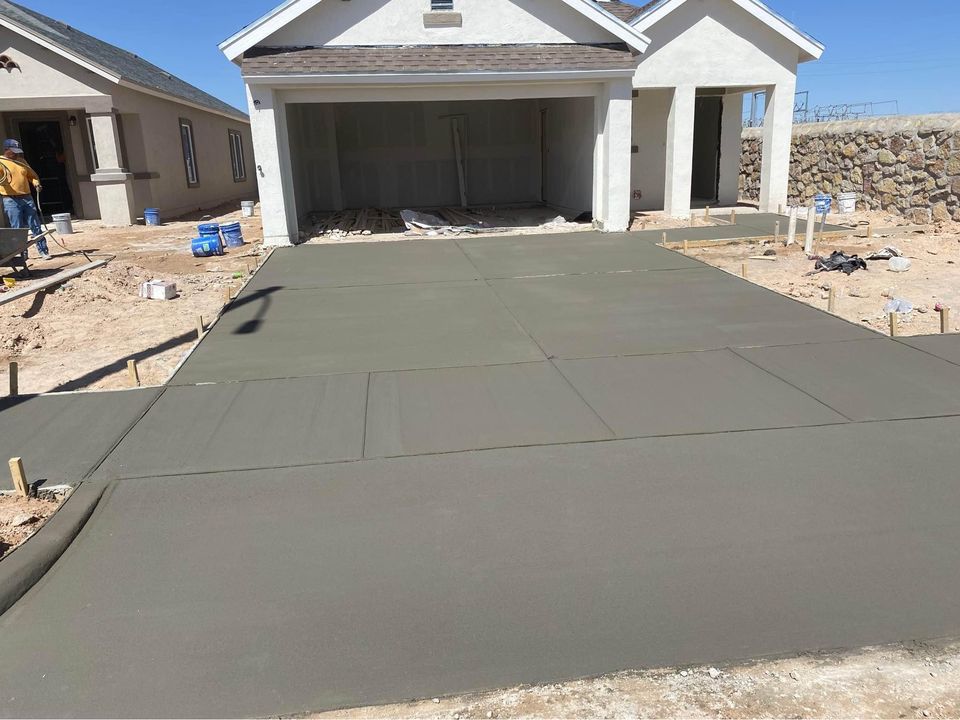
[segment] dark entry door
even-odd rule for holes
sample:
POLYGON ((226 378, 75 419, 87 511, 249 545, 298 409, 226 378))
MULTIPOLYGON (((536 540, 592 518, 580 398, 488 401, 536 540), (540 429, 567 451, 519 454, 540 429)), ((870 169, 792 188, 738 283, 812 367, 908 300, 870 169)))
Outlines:
POLYGON ((718 96, 697 97, 696 101, 692 185, 692 199, 710 202, 718 199, 719 189, 719 173, 723 98, 718 96))
POLYGON ((43 190, 41 197, 41 207, 45 215, 57 213, 74 213, 74 203, 69 184, 63 137, 60 122, 56 120, 43 120, 41 121, 22 121, 18 122, 20 138, 26 159, 40 177, 43 190))

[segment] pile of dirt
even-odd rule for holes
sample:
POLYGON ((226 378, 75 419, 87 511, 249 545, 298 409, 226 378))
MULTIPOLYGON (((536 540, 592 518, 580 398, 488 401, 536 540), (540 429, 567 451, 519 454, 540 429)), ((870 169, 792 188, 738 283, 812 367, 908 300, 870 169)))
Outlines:
POLYGON ((68 496, 69 492, 65 489, 56 491, 40 491, 38 498, 25 498, 9 494, 0 494, 0 559, 24 542, 42 527, 46 520, 53 515, 68 496))

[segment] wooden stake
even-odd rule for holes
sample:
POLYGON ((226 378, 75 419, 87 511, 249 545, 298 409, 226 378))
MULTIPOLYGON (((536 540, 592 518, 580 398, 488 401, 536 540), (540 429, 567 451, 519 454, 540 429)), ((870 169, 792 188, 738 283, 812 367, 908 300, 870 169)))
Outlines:
POLYGON ((943 307, 941 311, 941 333, 946 334, 951 333, 950 314, 950 307, 943 307))
POLYGON ((743 263, 741 269, 742 277, 745 279, 749 278, 748 277, 748 267, 747 263, 743 263))
POLYGON ((836 303, 837 295, 835 286, 831 286, 829 290, 828 305, 828 311, 831 313, 835 313, 836 307, 836 303))
POLYGON ((731 225, 735 225, 737 224, 736 219, 736 209, 732 210, 731 211, 730 221, 731 225))
POLYGON ((127 366, 130 379, 132 386, 136 387, 140 387, 140 380, 136 362, 136 361, 132 359, 128 361, 127 366))
POLYGON ((9 466, 14 488, 22 497, 29 497, 30 493, 29 483, 27 481, 22 459, 23 458, 17 457, 9 460, 9 466))
POLYGON ((786 245, 791 245, 796 242, 798 211, 798 207, 791 207, 789 213, 788 231, 786 245))
POLYGON ((224 287, 224 304, 229 304, 232 299, 232 290, 230 286, 224 287))
POLYGON ((202 315, 197 315, 197 330, 198 340, 202 338, 205 332, 203 319, 202 315))
POLYGON ((662 240, 661 245, 664 247, 668 246, 667 245, 667 233, 664 231, 662 234, 662 240))
POLYGON ((873 228, 872 223, 868 223, 867 228, 866 235, 867 239, 872 239, 873 237, 873 228))
POLYGON ((688 254, 688 249, 689 251, 688 244, 688 240, 684 238, 683 243, 683 252, 684 254, 688 254))
POLYGON ((710 208, 708 205, 705 210, 705 218, 709 218, 710 216, 710 208))
POLYGON ((778 215, 783 215, 784 213, 784 208, 783 204, 779 204, 778 207, 778 215))
POLYGON ((891 337, 895 337, 899 336, 899 323, 897 313, 891 312, 889 315, 889 319, 890 333, 891 337))
POLYGON ((9 397, 17 397, 19 389, 18 386, 18 372, 19 368, 18 363, 14 361, 9 363, 9 397))
POLYGON ((780 231, 781 225, 779 221, 775 222, 775 227, 774 240, 775 244, 779 244, 780 240, 780 231))

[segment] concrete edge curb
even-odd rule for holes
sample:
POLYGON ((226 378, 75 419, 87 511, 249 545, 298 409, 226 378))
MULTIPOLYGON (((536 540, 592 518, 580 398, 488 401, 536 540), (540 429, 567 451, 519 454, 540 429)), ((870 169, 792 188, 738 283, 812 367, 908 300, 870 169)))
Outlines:
POLYGON ((0 615, 6 612, 30 590, 46 573, 62 555, 80 532, 96 508, 106 488, 106 484, 86 482, 79 484, 57 512, 41 527, 39 531, 0 562, 0 615))

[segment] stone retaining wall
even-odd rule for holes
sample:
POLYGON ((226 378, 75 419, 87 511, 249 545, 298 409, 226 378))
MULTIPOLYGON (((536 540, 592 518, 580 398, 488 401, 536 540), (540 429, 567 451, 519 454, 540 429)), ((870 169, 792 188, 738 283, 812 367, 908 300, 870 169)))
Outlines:
MULTIPOLYGON (((907 116, 799 125, 794 128, 790 177, 790 202, 806 204, 816 193, 824 192, 835 196, 842 192, 857 192, 859 209, 882 210, 900 215, 916 223, 960 220, 960 114, 941 115, 907 116)), ((743 136, 740 186, 742 198, 755 200, 759 197, 762 133, 761 129, 745 129, 743 136)))

